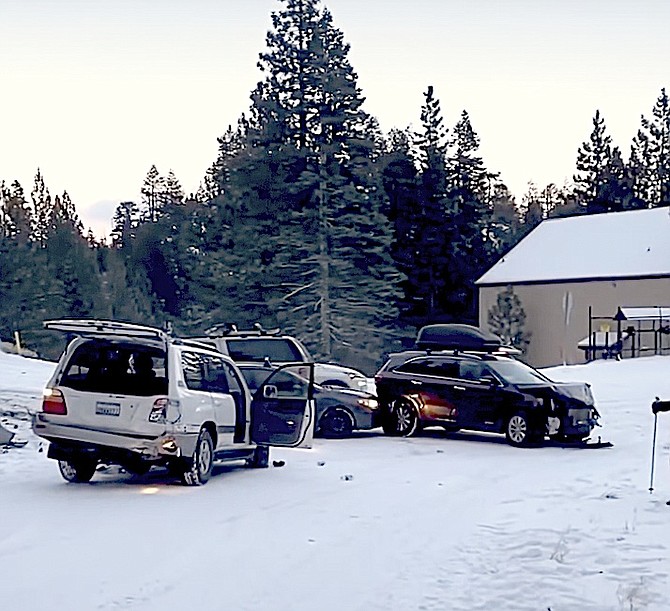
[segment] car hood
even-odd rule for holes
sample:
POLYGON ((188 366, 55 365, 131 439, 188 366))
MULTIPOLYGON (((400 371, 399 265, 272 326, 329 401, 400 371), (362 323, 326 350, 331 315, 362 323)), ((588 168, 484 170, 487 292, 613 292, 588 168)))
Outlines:
POLYGON ((569 382, 548 382, 544 384, 519 384, 515 385, 520 391, 536 397, 543 397, 557 398, 579 403, 586 406, 594 406, 594 400, 590 385, 585 383, 569 382))

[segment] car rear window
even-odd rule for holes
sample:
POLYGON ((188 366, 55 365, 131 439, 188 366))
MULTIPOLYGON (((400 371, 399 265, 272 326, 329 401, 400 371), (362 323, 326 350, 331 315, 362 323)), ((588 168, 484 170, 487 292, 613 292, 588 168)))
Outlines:
POLYGON ((304 357, 296 344, 284 338, 274 338, 260 339, 257 338, 253 339, 227 339, 228 352, 231 358, 236 361, 246 361, 261 362, 268 358, 273 362, 300 362, 304 361, 304 357))
POLYGON ((123 395, 150 396, 167 393, 168 387, 165 366, 165 352, 149 346, 93 341, 84 343, 76 349, 66 366, 61 377, 60 385, 71 389, 89 392, 115 393, 123 395))

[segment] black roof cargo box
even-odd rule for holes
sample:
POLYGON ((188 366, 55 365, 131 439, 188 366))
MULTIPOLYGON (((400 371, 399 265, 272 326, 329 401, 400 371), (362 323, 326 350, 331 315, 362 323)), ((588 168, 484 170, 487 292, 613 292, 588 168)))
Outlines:
POLYGON ((502 340, 498 336, 474 326, 462 324, 435 324, 422 327, 417 334, 416 347, 423 350, 447 350, 496 351, 503 347, 502 340))

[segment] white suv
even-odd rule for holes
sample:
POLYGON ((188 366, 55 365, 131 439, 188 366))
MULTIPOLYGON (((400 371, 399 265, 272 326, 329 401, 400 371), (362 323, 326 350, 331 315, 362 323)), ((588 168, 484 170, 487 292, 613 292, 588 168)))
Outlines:
MULTIPOLYGON (((295 337, 283 334, 278 330, 265 330, 259 327, 249 331, 239 331, 235 328, 222 330, 220 325, 213 328, 210 335, 193 338, 197 341, 212 346, 238 363, 263 363, 267 361, 275 365, 291 362, 312 362, 313 359, 306 347, 295 337)), ((314 377, 316 383, 327 387, 350 388, 375 394, 375 389, 371 387, 371 382, 364 373, 352 368, 330 363, 314 363, 314 377)))
POLYGON ((243 377, 233 360, 203 344, 173 337, 159 329, 115 321, 95 320, 57 320, 44 322, 44 327, 73 335, 45 389, 42 409, 34 416, 33 429, 37 435, 49 441, 48 457, 58 460, 61 473, 69 482, 87 482, 93 477, 98 463, 118 464, 132 473, 144 473, 154 465, 165 465, 187 485, 201 485, 209 480, 214 460, 245 459, 250 467, 268 467, 269 446, 294 446, 310 444, 314 426, 313 365, 305 363, 286 365, 283 369, 294 369, 296 383, 290 388, 273 384, 274 375, 269 377, 252 399, 243 377))

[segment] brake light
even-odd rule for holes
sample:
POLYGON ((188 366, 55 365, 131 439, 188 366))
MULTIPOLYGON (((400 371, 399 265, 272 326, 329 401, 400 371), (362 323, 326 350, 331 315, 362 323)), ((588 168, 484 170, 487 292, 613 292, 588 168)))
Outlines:
POLYGON ((60 415, 67 415, 67 409, 64 397, 60 390, 48 388, 44 390, 43 396, 42 411, 45 413, 60 415))
POLYGON ((158 398, 154 403, 148 418, 149 422, 165 422, 167 414, 168 398, 158 398))

